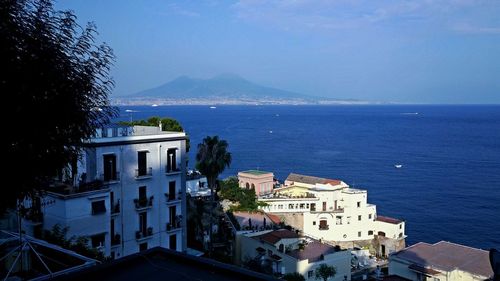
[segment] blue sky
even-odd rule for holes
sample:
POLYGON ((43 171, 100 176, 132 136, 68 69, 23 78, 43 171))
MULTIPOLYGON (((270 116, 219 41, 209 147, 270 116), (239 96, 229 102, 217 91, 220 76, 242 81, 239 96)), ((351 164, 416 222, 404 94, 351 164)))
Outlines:
POLYGON ((81 24, 91 21, 95 22, 100 33, 99 38, 113 48, 117 58, 112 74, 116 83, 114 96, 129 94, 160 85, 181 75, 199 78, 209 78, 221 73, 234 73, 256 83, 310 95, 338 98, 415 103, 500 103, 500 0, 410 0, 406 1, 316 0, 274 1, 252 0, 230 1, 204 0, 191 1, 59 0, 55 8, 74 10, 81 24))

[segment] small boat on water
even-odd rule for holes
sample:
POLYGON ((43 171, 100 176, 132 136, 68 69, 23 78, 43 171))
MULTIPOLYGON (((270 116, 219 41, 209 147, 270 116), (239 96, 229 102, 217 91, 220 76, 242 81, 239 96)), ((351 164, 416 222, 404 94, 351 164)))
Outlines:
POLYGON ((397 169, 402 168, 403 165, 401 164, 395 164, 395 166, 394 164, 395 168, 399 168, 397 169))
POLYGON ((153 107, 157 107, 159 105, 155 104, 150 105, 153 107))
POLYGON ((214 106, 210 106, 210 109, 216 109, 216 107, 214 106))

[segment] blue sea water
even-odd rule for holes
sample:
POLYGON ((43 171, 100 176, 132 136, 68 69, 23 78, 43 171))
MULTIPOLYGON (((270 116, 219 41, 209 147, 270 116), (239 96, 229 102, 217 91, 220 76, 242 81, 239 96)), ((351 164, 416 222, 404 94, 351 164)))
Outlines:
POLYGON ((121 107, 121 120, 136 120, 153 116, 172 117, 179 120, 191 138, 190 167, 194 167, 196 147, 206 135, 217 135, 228 141, 233 160, 231 165, 222 176, 236 175, 239 170, 260 169, 274 172, 277 178, 283 180, 291 172, 343 180, 352 186, 368 190, 368 201, 377 205, 378 214, 406 219, 407 245, 422 241, 432 243, 443 240, 485 249, 500 247, 500 106, 437 106, 396 105, 390 106, 218 106, 214 109, 204 106, 121 107), (403 164, 402 168, 396 169, 394 164, 403 164), (127 108, 138 112, 127 113, 127 108))

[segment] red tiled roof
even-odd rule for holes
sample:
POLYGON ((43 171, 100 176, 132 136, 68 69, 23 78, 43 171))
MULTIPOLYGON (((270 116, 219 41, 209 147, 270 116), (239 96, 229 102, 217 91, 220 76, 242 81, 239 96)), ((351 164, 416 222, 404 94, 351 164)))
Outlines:
POLYGON ((396 258, 404 260, 415 264, 419 266, 427 268, 431 267, 435 269, 449 271, 453 270, 456 268, 477 275, 488 277, 494 275, 489 262, 489 255, 488 251, 469 247, 444 241, 432 244, 421 242, 406 248, 392 255, 396 258))
POLYGON ((384 216, 377 216, 376 221, 380 221, 393 224, 398 224, 400 223, 404 221, 398 219, 384 216))
POLYGON ((275 244, 279 241, 284 238, 298 238, 299 236, 295 232, 284 229, 278 229, 280 230, 276 230, 260 235, 252 237, 257 240, 261 240, 266 242, 270 244, 275 244))
POLYGON ((309 243, 305 246, 303 250, 301 250, 297 249, 287 253, 289 255, 299 260, 304 260, 308 259, 310 263, 311 262, 314 262, 320 260, 322 256, 336 252, 335 248, 326 244, 323 244, 317 241, 314 241, 309 243))
POLYGON ((272 214, 266 213, 267 217, 274 223, 276 224, 280 224, 281 222, 281 220, 279 216, 272 214))

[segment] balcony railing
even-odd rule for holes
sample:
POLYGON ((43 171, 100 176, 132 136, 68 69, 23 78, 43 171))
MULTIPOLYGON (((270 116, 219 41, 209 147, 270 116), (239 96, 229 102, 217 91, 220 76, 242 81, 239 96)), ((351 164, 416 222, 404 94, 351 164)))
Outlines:
POLYGON ((166 230, 168 231, 175 230, 181 228, 182 217, 181 215, 177 215, 172 222, 167 222, 166 225, 166 230))
POLYGON ((135 169, 135 178, 139 179, 142 178, 148 178, 152 176, 152 167, 149 167, 149 168, 142 170, 144 169, 135 169))
POLYGON ((112 216, 114 214, 116 214, 120 213, 120 202, 118 199, 117 203, 112 203, 111 212, 112 216))
POLYGON ((178 165, 175 169, 173 169, 167 165, 165 165, 165 173, 168 174, 173 174, 180 173, 181 170, 180 169, 178 165))
POLYGON ((152 227, 148 227, 145 232, 140 230, 136 231, 136 239, 139 240, 146 238, 148 238, 152 236, 153 234, 153 229, 152 227))
POLYGON ((135 208, 137 209, 141 209, 148 208, 152 207, 153 203, 154 196, 152 196, 148 198, 147 197, 143 198, 138 198, 134 199, 135 208))
POLYGON ((121 242, 121 238, 120 234, 114 234, 116 235, 112 236, 111 240, 111 244, 112 246, 119 245, 121 242))
POLYGON ((182 199, 182 192, 178 192, 177 194, 173 193, 175 194, 165 193, 166 201, 169 202, 177 201, 182 199))
POLYGON ((114 174, 106 175, 108 174, 101 173, 99 179, 105 183, 116 182, 120 181, 120 172, 115 172, 114 174))

